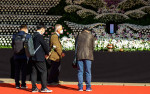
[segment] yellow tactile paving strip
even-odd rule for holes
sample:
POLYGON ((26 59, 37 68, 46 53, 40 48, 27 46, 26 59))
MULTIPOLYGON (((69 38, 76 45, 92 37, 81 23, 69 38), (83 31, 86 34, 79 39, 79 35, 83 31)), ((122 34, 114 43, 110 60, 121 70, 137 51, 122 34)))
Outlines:
MULTIPOLYGON (((92 82, 91 85, 115 85, 119 86, 117 85, 122 86, 150 86, 150 83, 119 83, 111 82, 113 83, 109 82, 92 82)), ((14 79, 12 79, 0 78, 0 83, 15 83, 14 79)), ((72 82, 60 81, 60 84, 64 85, 62 84, 72 85, 76 85, 79 83, 77 82, 72 82)), ((30 84, 31 84, 31 81, 28 81, 25 83, 30 84)))

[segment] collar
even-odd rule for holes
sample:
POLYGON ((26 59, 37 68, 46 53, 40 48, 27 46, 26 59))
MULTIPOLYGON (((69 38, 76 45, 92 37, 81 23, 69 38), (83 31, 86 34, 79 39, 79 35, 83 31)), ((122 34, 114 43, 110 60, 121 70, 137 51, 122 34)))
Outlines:
POLYGON ((23 31, 18 31, 21 33, 26 33, 23 31))
POLYGON ((54 32, 59 36, 61 35, 57 32, 54 32))

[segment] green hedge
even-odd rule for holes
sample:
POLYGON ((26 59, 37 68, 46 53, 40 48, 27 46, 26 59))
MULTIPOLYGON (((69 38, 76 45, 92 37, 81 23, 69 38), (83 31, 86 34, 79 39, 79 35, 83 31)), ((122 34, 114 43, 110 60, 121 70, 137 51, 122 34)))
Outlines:
MULTIPOLYGON (((47 15, 61 15, 62 17, 63 18, 59 19, 57 23, 61 24, 71 32, 71 29, 69 28, 68 27, 64 22, 64 21, 68 21, 73 22, 79 24, 89 24, 96 23, 100 22, 100 23, 102 22, 101 19, 97 20, 94 19, 94 16, 90 16, 85 18, 82 18, 75 13, 77 12, 69 13, 65 12, 64 7, 68 5, 66 4, 65 0, 61 0, 59 4, 55 7, 51 8, 48 12, 47 15)), ((148 14, 142 18, 138 19, 133 18, 120 22, 121 23, 127 23, 141 25, 150 25, 150 15, 148 14)), ((88 5, 82 4, 81 5, 81 6, 86 8, 95 10, 96 12, 96 9, 88 5)), ((137 5, 135 6, 134 6, 130 9, 129 10, 138 8, 144 5, 137 5)))

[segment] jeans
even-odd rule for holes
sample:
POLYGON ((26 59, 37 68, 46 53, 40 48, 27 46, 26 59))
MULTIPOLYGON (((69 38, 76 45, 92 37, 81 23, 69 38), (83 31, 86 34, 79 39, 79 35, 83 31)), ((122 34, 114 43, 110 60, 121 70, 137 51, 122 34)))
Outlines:
POLYGON ((91 88, 91 63, 93 63, 89 60, 79 60, 78 63, 78 85, 79 89, 83 89, 83 76, 84 68, 85 66, 86 80, 86 86, 87 90, 89 88, 91 88))

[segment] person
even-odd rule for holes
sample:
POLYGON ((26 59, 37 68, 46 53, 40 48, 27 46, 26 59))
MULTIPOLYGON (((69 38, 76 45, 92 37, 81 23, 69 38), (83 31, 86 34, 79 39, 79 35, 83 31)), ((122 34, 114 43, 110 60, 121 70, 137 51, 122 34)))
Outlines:
POLYGON ((56 24, 55 27, 55 32, 51 37, 50 42, 50 46, 52 52, 50 56, 49 57, 50 61, 51 59, 51 66, 50 73, 48 79, 48 84, 54 85, 58 85, 59 84, 59 80, 60 66, 62 57, 66 56, 65 55, 62 51, 62 46, 60 42, 60 34, 63 34, 63 30, 62 25, 58 24, 56 24), (53 48, 54 50, 53 52, 52 50, 53 48))
POLYGON ((41 82, 42 86, 41 88, 41 92, 46 92, 44 93, 52 92, 52 90, 49 90, 46 85, 47 85, 47 71, 45 59, 45 55, 49 55, 49 48, 47 44, 46 44, 44 40, 43 35, 45 32, 45 28, 46 28, 44 24, 43 23, 39 23, 41 24, 37 25, 37 32, 34 32, 33 37, 34 48, 36 49, 36 53, 35 54, 32 58, 32 71, 31 76, 32 88, 32 92, 38 92, 40 91, 37 87, 36 85, 37 75, 37 70, 40 74, 41 78, 41 82))
POLYGON ((28 59, 25 53, 24 43, 25 39, 32 37, 28 34, 27 35, 28 31, 27 25, 21 25, 20 28, 20 30, 17 34, 13 35, 12 43, 12 47, 14 51, 14 55, 15 69, 15 84, 17 89, 19 89, 20 87, 20 82, 19 84, 20 77, 20 73, 22 70, 22 80, 21 78, 22 82, 21 87, 22 88, 24 89, 29 87, 26 86, 26 81, 27 65, 28 59))
POLYGON ((78 85, 79 91, 83 91, 83 76, 84 68, 85 66, 86 78, 86 91, 92 91, 91 86, 91 66, 92 62, 94 59, 93 53, 94 47, 94 41, 95 39, 91 32, 88 28, 84 28, 84 29, 78 36, 78 38, 76 42, 77 42, 76 47, 77 45, 77 59, 78 75, 78 85))

